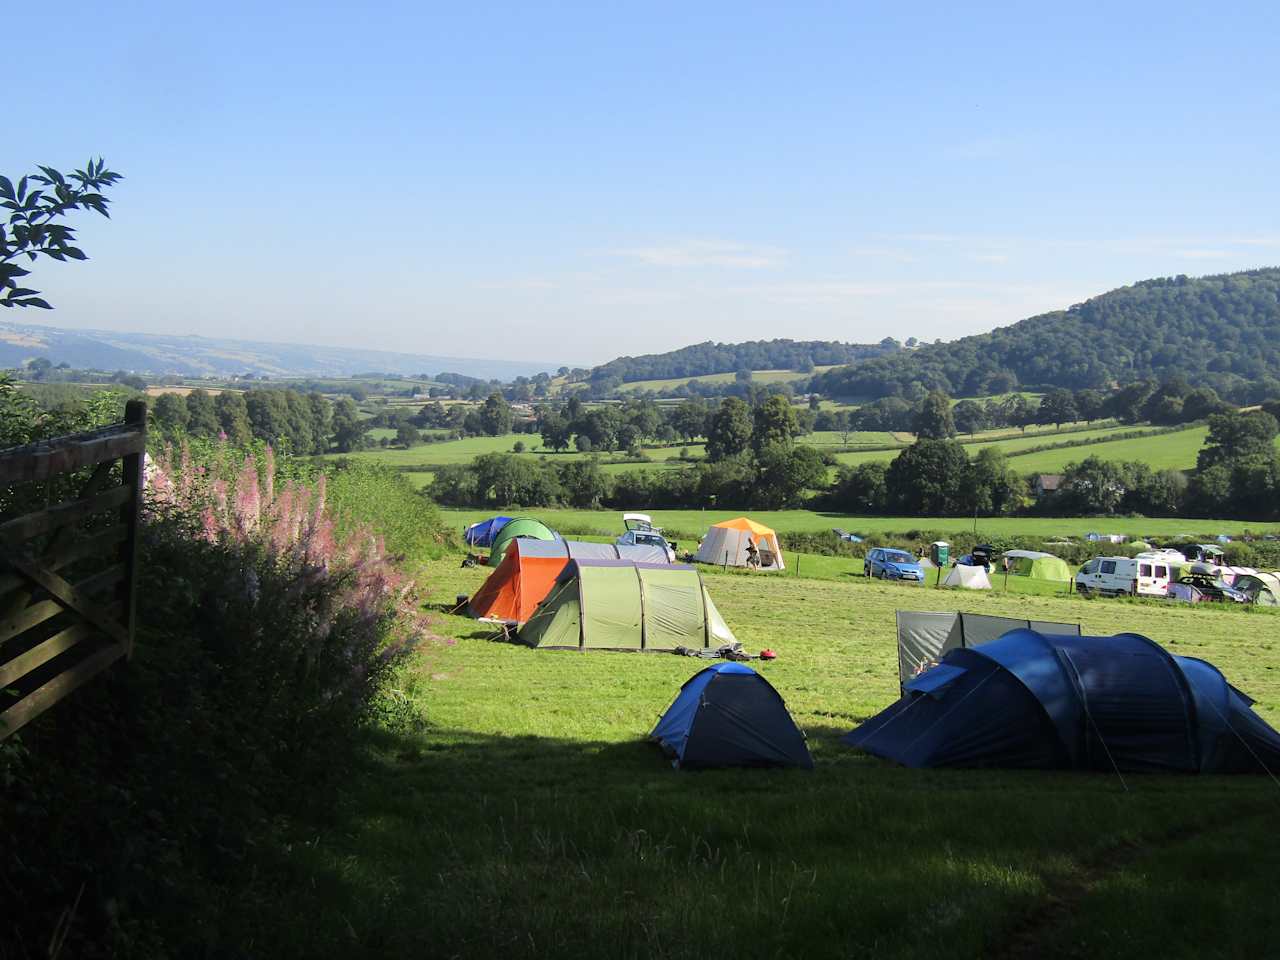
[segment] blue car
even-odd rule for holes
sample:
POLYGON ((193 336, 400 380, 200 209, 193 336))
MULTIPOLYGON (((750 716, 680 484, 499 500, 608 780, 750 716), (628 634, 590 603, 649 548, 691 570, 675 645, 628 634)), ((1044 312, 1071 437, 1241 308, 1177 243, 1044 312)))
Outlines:
POLYGON ((866 554, 864 571, 866 576, 915 582, 924 582, 924 570, 917 558, 907 551, 891 548, 874 548, 866 554))

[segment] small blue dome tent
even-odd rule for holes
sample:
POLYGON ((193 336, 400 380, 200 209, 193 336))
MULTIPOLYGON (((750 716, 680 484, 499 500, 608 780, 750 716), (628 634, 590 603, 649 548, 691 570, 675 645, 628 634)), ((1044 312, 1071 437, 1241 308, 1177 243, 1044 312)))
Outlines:
POLYGON ((494 538, 498 533, 512 518, 503 516, 497 516, 469 525, 464 532, 464 544, 480 548, 487 548, 491 546, 494 538))
POLYGON ((802 732, 797 728, 777 690, 751 668, 735 661, 709 666, 686 682, 649 737, 660 744, 676 768, 691 769, 727 767, 794 766, 812 770, 813 763, 802 732))
POLYGON ((1006 767, 1228 773, 1280 771, 1280 735, 1250 710, 1252 700, 1229 684, 1217 669, 1205 661, 1171 654, 1147 638, 1132 633, 1106 637, 1086 637, 1018 629, 980 646, 950 650, 939 664, 906 683, 904 697, 842 738, 844 743, 911 767, 1006 767))

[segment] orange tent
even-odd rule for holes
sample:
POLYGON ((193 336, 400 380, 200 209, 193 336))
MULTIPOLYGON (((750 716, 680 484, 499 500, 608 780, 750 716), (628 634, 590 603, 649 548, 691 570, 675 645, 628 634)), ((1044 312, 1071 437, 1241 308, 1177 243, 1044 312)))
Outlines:
POLYGON ((515 540, 499 565, 470 600, 468 610, 472 617, 524 623, 532 614, 537 605, 549 594, 557 578, 569 561, 569 556, 525 556, 519 549, 520 541, 515 540))

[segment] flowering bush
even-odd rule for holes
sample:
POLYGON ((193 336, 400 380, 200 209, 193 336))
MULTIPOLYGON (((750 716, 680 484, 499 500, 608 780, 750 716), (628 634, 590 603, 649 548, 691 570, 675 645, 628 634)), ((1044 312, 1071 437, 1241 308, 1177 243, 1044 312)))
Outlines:
MULTIPOLYGON (((179 595, 194 591, 190 627, 212 649, 227 655, 221 668, 235 678, 240 713, 274 727, 275 740, 295 755, 303 743, 334 735, 334 727, 358 722, 395 662, 428 633, 412 581, 401 572, 379 536, 366 526, 347 524, 343 533, 326 507, 326 479, 282 479, 271 447, 243 453, 220 443, 211 455, 194 460, 185 444, 176 455, 170 446, 147 463, 148 536, 153 576, 183 580, 179 595)), ((173 611, 166 611, 164 629, 172 629, 173 611)))
POLYGON ((401 656, 428 634, 414 591, 379 537, 352 514, 333 510, 323 477, 259 444, 245 450, 217 442, 158 450, 147 464, 148 514, 142 530, 136 649, 129 666, 109 670, 17 734, 0 760, 0 888, 7 892, 4 956, 43 955, 54 931, 67 957, 218 956, 244 953, 222 924, 229 910, 258 896, 256 875, 281 826, 301 805, 326 802, 328 778, 350 772, 363 720, 384 702, 377 695, 401 656))

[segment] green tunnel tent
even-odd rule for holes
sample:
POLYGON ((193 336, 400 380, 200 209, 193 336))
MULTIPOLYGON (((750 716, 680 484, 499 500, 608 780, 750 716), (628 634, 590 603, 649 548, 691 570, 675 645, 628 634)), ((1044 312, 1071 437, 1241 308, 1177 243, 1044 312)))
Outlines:
POLYGON ((488 566, 495 567, 500 564, 510 543, 517 538, 524 538, 547 541, 560 539, 559 535, 537 519, 528 517, 518 517, 505 524, 494 539, 487 562, 488 566))
POLYGON ((694 649, 714 649, 738 643, 715 606, 697 570, 689 565, 651 564, 619 560, 573 559, 566 565, 549 595, 542 601, 517 636, 529 646, 549 648, 666 651, 682 647, 694 649))
POLYGON ((1032 578, 1066 583, 1074 580, 1074 573, 1068 564, 1059 557, 1045 552, 1021 550, 1011 550, 1004 553, 1010 574, 1032 578))

